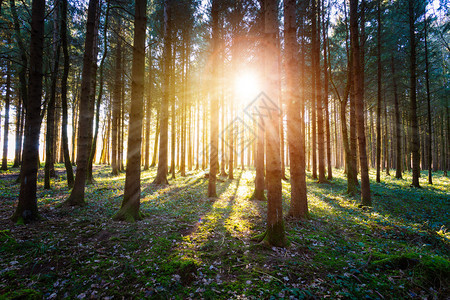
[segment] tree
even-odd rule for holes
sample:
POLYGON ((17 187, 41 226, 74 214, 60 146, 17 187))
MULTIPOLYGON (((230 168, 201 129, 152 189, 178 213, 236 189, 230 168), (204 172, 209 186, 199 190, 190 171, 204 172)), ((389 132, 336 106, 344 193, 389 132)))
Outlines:
MULTIPOLYGON (((285 235, 282 208, 281 164, 280 157, 279 120, 280 110, 270 111, 265 132, 266 136, 267 161, 266 170, 266 180, 268 192, 267 229, 263 236, 262 241, 269 245, 280 247, 286 246, 287 242, 285 235)), ((279 103, 279 79, 278 75, 279 61, 277 55, 279 53, 277 44, 278 18, 278 0, 265 0, 264 52, 265 56, 264 70, 267 93, 268 97, 275 103, 279 103)))
MULTIPOLYGON (((108 1, 105 16, 103 36, 103 50, 104 50, 100 64, 99 75, 99 83, 98 94, 97 99, 95 105, 95 128, 90 152, 88 160, 87 175, 87 183, 94 183, 93 174, 93 164, 97 148, 97 142, 99 129, 100 113, 100 107, 103 96, 104 90, 104 75, 105 61, 107 56, 108 50, 108 42, 107 37, 108 25, 110 6, 110 1, 108 1)), ((95 101, 95 88, 93 92, 94 97, 91 101, 95 101)))
POLYGON ((67 82, 69 74, 69 57, 67 35, 67 17, 68 5, 67 0, 61 0, 61 27, 60 31, 62 47, 63 51, 63 74, 61 84, 61 91, 62 119, 62 143, 64 155, 64 161, 66 170, 68 186, 72 187, 74 183, 74 179, 72 166, 69 152, 68 143, 67 127, 68 121, 67 93, 67 82))
POLYGON ((43 73, 42 71, 43 59, 45 9, 45 0, 33 0, 32 4, 31 27, 30 54, 29 92, 27 104, 24 140, 23 160, 20 172, 20 190, 18 204, 14 213, 11 219, 15 222, 26 222, 34 221, 39 219, 36 194, 37 184, 37 174, 39 155, 39 139, 41 118, 40 114, 41 110, 42 84, 43 73))
POLYGON ((298 93, 298 89, 297 85, 299 81, 297 69, 298 65, 297 55, 298 51, 298 45, 296 35, 296 12, 295 0, 284 0, 284 16, 285 46, 286 75, 287 105, 287 129, 289 149, 290 167, 291 199, 291 206, 288 214, 293 217, 298 218, 304 218, 308 216, 308 210, 306 190, 305 155, 303 144, 304 144, 300 115, 301 111, 301 101, 298 93))
POLYGON ((136 0, 135 5, 134 39, 133 48, 132 76, 131 99, 130 118, 129 122, 128 137, 127 163, 124 196, 121 208, 118 213, 114 216, 114 220, 124 220, 133 222, 142 218, 139 213, 140 201, 140 173, 141 151, 142 135, 143 103, 145 72, 145 50, 146 28, 146 14, 147 0, 136 0))
POLYGON ((427 106, 427 132, 426 136, 427 152, 427 156, 428 178, 428 183, 433 185, 432 178, 432 146, 431 142, 432 132, 431 107, 430 86, 429 72, 430 68, 429 69, 428 46, 428 39, 427 35, 428 31, 427 29, 428 25, 428 22, 426 18, 426 13, 425 16, 424 33, 425 45, 424 43, 425 51, 425 76, 426 84, 427 106))
MULTIPOLYGON (((210 97, 210 124, 211 128, 210 133, 210 167, 208 187, 208 197, 217 197, 216 186, 216 177, 218 169, 218 137, 219 133, 218 129, 219 115, 219 103, 218 94, 214 88, 210 97)), ((219 49, 219 4, 217 0, 212 0, 211 16, 212 30, 212 51, 213 55, 212 72, 212 79, 215 85, 219 83, 217 79, 218 75, 218 71, 217 69, 219 61, 219 57, 218 53, 219 49)))
POLYGON ((412 186, 416 187, 420 187, 419 181, 420 173, 420 154, 419 152, 420 144, 418 128, 417 107, 416 92, 417 79, 416 78, 416 48, 415 25, 415 0, 408 0, 409 18, 409 26, 410 60, 410 111, 411 133, 410 139, 412 156, 412 186))
POLYGON ((172 23, 171 18, 171 10, 172 0, 165 0, 164 5, 164 35, 163 62, 163 80, 162 84, 163 90, 163 99, 161 100, 160 117, 160 140, 158 165, 156 178, 154 179, 153 183, 158 184, 168 184, 167 176, 168 170, 168 110, 170 98, 170 66, 172 58, 172 50, 171 27, 172 23))
POLYGON ((316 102, 317 128, 318 162, 318 166, 319 176, 318 181, 321 183, 326 182, 325 173, 325 152, 324 129, 323 111, 322 96, 322 90, 320 66, 320 23, 320 0, 318 4, 315 0, 313 0, 313 15, 312 30, 314 31, 318 30, 316 35, 315 33, 316 41, 313 45, 313 49, 315 62, 315 66, 314 70, 315 76, 316 102))
POLYGON ((359 75, 359 72, 361 68, 361 59, 358 23, 358 0, 350 0, 350 28, 353 69, 353 79, 355 95, 355 107, 357 126, 357 132, 360 168, 361 176, 361 190, 362 206, 371 206, 370 182, 369 181, 367 156, 366 151, 366 144, 364 120, 364 110, 363 87, 363 82, 359 75))
MULTIPOLYGON (((8 146, 9 124, 10 101, 11 87, 11 62, 9 57, 8 57, 6 68, 7 68, 6 73, 6 82, 5 103, 5 107, 4 130, 3 149, 1 170, 7 170, 7 162, 8 146)), ((8 35, 8 41, 10 45, 11 40, 9 36, 8 35)))
POLYGON ((86 203, 84 198, 87 167, 92 141, 93 130, 92 129, 93 117, 92 100, 92 93, 94 88, 92 85, 92 77, 96 75, 93 73, 94 69, 93 65, 96 64, 94 55, 95 51, 95 38, 97 29, 96 24, 99 3, 98 0, 90 0, 89 3, 86 30, 85 50, 84 52, 80 102, 79 107, 78 133, 77 146, 77 167, 75 180, 73 189, 70 196, 65 203, 68 205, 83 205, 86 203))
POLYGON ((380 182, 381 164, 381 108, 382 102, 381 104, 382 93, 381 89, 382 85, 382 78, 381 49, 381 0, 377 0, 377 119, 376 124, 377 128, 376 143, 376 182, 380 182))
POLYGON ((54 19, 53 21, 54 25, 53 32, 53 48, 54 60, 51 78, 50 97, 47 106, 47 119, 46 142, 46 149, 44 183, 44 189, 50 189, 50 177, 56 177, 54 166, 55 159, 54 155, 55 151, 54 147, 55 143, 55 130, 56 96, 56 89, 58 78, 59 69, 60 49, 60 40, 58 36, 58 21, 59 7, 55 1, 54 19))
MULTIPOLYGON (((111 144, 112 152, 111 157, 112 175, 118 175, 120 167, 119 158, 119 138, 120 116, 120 104, 122 95, 121 91, 123 83, 122 78, 122 41, 120 36, 117 36, 116 52, 115 59, 114 89, 113 92, 112 115, 112 121, 111 144)), ((121 22, 120 18, 117 22, 118 33, 121 29, 121 22)))

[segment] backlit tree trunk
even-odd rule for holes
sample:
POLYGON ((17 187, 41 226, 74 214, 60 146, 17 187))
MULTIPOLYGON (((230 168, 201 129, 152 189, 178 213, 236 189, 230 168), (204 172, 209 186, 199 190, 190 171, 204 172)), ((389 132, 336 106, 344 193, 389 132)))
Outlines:
POLYGON ((37 172, 39 157, 39 139, 41 118, 40 114, 41 110, 42 84, 43 72, 42 73, 43 57, 44 31, 45 5, 45 0, 33 0, 32 4, 31 27, 30 54, 29 92, 27 104, 24 145, 22 166, 20 172, 20 188, 18 204, 14 213, 11 219, 15 222, 27 222, 39 219, 36 195, 37 181, 37 172))
POLYGON ((284 21, 285 43, 286 81, 287 125, 287 130, 289 149, 290 167, 291 201, 289 215, 296 218, 304 218, 308 216, 308 209, 306 188, 305 155, 303 146, 304 140, 300 116, 301 116, 301 100, 298 93, 299 76, 297 71, 298 63, 297 55, 298 51, 298 45, 296 37, 296 9, 295 0, 284 0, 284 21))
POLYGON ((88 16, 86 30, 85 50, 83 60, 83 65, 80 104, 79 105, 78 135, 77 146, 77 167, 75 180, 73 189, 70 196, 65 202, 69 205, 83 205, 86 203, 84 197, 88 158, 91 149, 92 137, 93 110, 91 101, 93 101, 92 95, 93 89, 92 83, 94 67, 95 61, 95 48, 96 24, 98 9, 98 0, 89 0, 88 16))
POLYGON ((147 0, 136 0, 135 5, 134 39, 133 48, 131 99, 130 115, 128 133, 127 162, 124 195, 121 208, 118 213, 114 216, 114 220, 123 220, 132 222, 141 218, 139 211, 140 203, 140 170, 141 154, 142 132, 143 106, 145 71, 145 48, 146 26, 146 14, 147 0))
MULTIPOLYGON (((269 111, 269 116, 266 120, 266 145, 267 153, 266 180, 268 192, 267 225, 267 229, 263 241, 268 244, 273 246, 284 247, 287 243, 285 236, 282 206, 281 164, 280 159, 279 117, 279 110, 269 111)), ((266 0, 264 4, 265 6, 265 20, 264 43, 265 62, 264 64, 265 84, 267 91, 267 95, 275 104, 279 104, 279 72, 278 74, 279 62, 278 57, 279 53, 277 44, 278 20, 278 1, 274 0, 266 0)))
POLYGON ((412 186, 416 187, 420 187, 419 181, 420 173, 420 155, 419 151, 420 145, 418 130, 417 105, 416 94, 416 87, 417 83, 416 74, 416 51, 415 28, 415 14, 414 10, 415 0, 408 0, 409 14, 409 25, 410 59, 410 109, 411 131, 410 141, 411 145, 412 159, 412 186))
POLYGON ((170 75, 169 71, 172 58, 171 21, 171 6, 172 0, 165 0, 164 5, 164 37, 163 60, 163 71, 164 69, 162 86, 163 90, 163 96, 161 100, 160 117, 160 140, 158 164, 157 174, 153 183, 158 184, 168 184, 167 176, 168 170, 168 110, 170 98, 170 75))
POLYGON ((353 78, 355 94, 356 114, 359 158, 361 177, 361 189, 362 205, 367 206, 371 205, 370 183, 369 181, 367 155, 366 152, 366 140, 364 124, 364 110, 363 87, 362 79, 358 73, 361 68, 361 57, 358 34, 358 23, 357 19, 358 0, 350 0, 350 24, 351 42, 353 65, 353 78))
MULTIPOLYGON (((2 164, 1 169, 3 170, 7 170, 7 162, 8 146, 9 124, 10 101, 11 83, 11 64, 10 59, 8 56, 7 64, 6 69, 7 67, 6 74, 6 82, 5 103, 5 107, 4 130, 3 145, 2 164)), ((9 36, 8 37, 8 44, 10 44, 11 40, 9 36)))
POLYGON ((63 52, 63 76, 61 82, 61 94, 62 116, 62 143, 64 158, 64 162, 66 170, 67 181, 69 187, 73 187, 74 182, 74 178, 72 166, 69 152, 67 131, 68 121, 67 93, 67 84, 69 72, 69 57, 67 35, 67 19, 68 5, 67 0, 61 0, 61 40, 63 52))
MULTIPOLYGON (((217 197, 216 186, 216 177, 218 169, 218 143, 219 101, 217 86, 211 91, 210 102, 210 124, 211 128, 210 133, 210 167, 208 187, 208 197, 217 197)), ((212 78, 214 86, 219 83, 217 79, 218 75, 219 53, 218 55, 219 47, 219 20, 218 0, 212 0, 211 16, 212 28, 212 51, 213 55, 212 72, 212 78)))

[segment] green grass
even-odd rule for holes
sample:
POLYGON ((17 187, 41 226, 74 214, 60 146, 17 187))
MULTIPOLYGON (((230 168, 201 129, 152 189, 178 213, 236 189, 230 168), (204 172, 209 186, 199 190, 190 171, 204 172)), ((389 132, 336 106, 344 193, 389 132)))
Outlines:
MULTIPOLYGON (((264 247, 251 241, 251 237, 264 231, 267 203, 251 200, 255 172, 236 170, 234 180, 224 179, 218 182, 218 199, 206 198, 207 182, 203 172, 191 171, 184 177, 178 177, 165 186, 151 185, 156 169, 142 172, 141 210, 147 217, 136 223, 113 222, 111 218, 120 207, 125 175, 111 176, 109 167, 95 166, 96 183, 87 187, 86 194, 88 205, 80 208, 57 207, 69 194, 62 165, 56 165, 61 175, 52 181, 52 190, 44 190, 41 176, 38 185, 39 208, 44 220, 38 223, 26 225, 14 225, 7 219, 13 212, 19 186, 14 181, 18 169, 0 173, 0 294, 0 298, 29 297, 42 298, 122 296, 126 297, 163 299, 202 298, 302 298, 320 297, 361 299, 444 297, 450 293, 449 255, 450 251, 449 180, 440 173, 435 174, 434 185, 428 185, 424 171, 421 181, 422 189, 410 188, 410 174, 406 173, 402 181, 383 175, 381 183, 375 183, 375 173, 370 173, 373 207, 364 210, 358 207, 359 197, 347 197, 345 175, 339 170, 334 170, 334 178, 329 184, 319 184, 307 176, 310 219, 301 221, 286 220, 286 230, 290 245, 287 249, 264 247)), ((288 212, 290 195, 288 181, 283 181, 283 210, 288 212)))

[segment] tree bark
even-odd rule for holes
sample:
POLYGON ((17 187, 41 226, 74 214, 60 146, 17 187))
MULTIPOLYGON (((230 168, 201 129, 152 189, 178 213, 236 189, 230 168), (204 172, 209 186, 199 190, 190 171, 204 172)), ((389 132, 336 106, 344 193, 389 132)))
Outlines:
POLYGON ((331 180, 333 177, 332 173, 331 152, 331 142, 330 125, 329 102, 328 98, 329 96, 329 85, 328 76, 329 72, 328 67, 328 53, 327 48, 328 38, 328 33, 329 13, 326 21, 325 19, 325 5, 323 0, 323 10, 322 8, 323 16, 323 52, 324 62, 323 66, 324 80, 324 98, 325 120, 325 127, 326 143, 327 165, 327 180, 331 180))
POLYGON ((316 100, 317 129, 318 162, 318 170, 319 174, 318 181, 320 183, 326 182, 325 171, 325 152, 324 129, 323 111, 322 94, 322 87, 320 67, 320 24, 321 24, 320 17, 320 1, 313 0, 313 30, 317 30, 315 47, 314 51, 315 55, 315 78, 316 100), (317 26, 316 23, 316 17, 317 19, 317 26))
MULTIPOLYGON (((87 173, 87 182, 91 184, 94 182, 93 173, 93 164, 95 157, 97 149, 97 142, 100 123, 100 108, 103 96, 103 91, 104 81, 103 77, 105 60, 107 56, 108 50, 107 37, 109 14, 110 7, 110 3, 108 0, 105 16, 104 31, 103 33, 104 41, 103 47, 104 51, 100 64, 99 75, 99 88, 98 95, 95 106, 95 126, 91 149, 88 162, 87 173)), ((94 89, 94 96, 95 94, 95 87, 94 89)))
MULTIPOLYGON (((4 132, 3 147, 2 163, 1 170, 7 170, 7 164, 8 146, 9 124, 10 101, 11 83, 11 63, 9 55, 8 56, 7 60, 6 81, 5 104, 4 132)), ((11 39, 8 35, 8 44, 12 43, 11 42, 11 39)))
MULTIPOLYGON (((112 121, 111 144, 111 159, 112 175, 118 175, 120 166, 119 163, 119 156, 118 152, 119 144, 120 110, 121 87, 123 83, 121 78, 122 62, 122 42, 120 37, 117 38, 116 52, 115 63, 114 86, 113 94, 112 113, 112 121)), ((121 28, 120 20, 118 20, 118 32, 121 28)))
POLYGON ((376 182, 380 182, 381 168, 381 120, 382 90, 381 92, 382 84, 382 77, 381 71, 382 73, 381 54, 381 0, 377 0, 377 119, 376 124, 377 128, 376 145, 376 182))
POLYGON ((33 0, 32 5, 31 28, 30 53, 29 93, 27 104, 25 131, 25 135, 22 166, 20 172, 20 188, 18 204, 12 217, 12 221, 20 223, 25 223, 39 219, 36 195, 37 183, 37 174, 39 158, 39 139, 41 118, 40 114, 41 110, 42 84, 43 72, 42 73, 43 57, 44 33, 45 9, 45 0, 33 0))
POLYGON ((170 98, 170 67, 172 56, 171 23, 171 8, 172 0, 165 0, 164 5, 164 45, 162 57, 163 57, 163 81, 162 85, 163 89, 163 98, 161 99, 160 118, 160 140, 158 164, 157 174, 153 184, 168 184, 167 176, 168 170, 168 110, 170 98))
POLYGON ((415 15, 414 10, 415 0, 408 0, 409 16, 409 27, 410 49, 410 109, 411 131, 411 135, 410 139, 412 156, 412 187, 420 187, 419 181, 420 173, 420 155, 419 151, 420 145, 418 130, 417 108, 416 91, 417 80, 416 77, 416 51, 415 28, 415 15))
POLYGON ((144 91, 145 71, 145 49, 146 27, 146 14, 147 0, 136 0, 135 5, 134 40, 133 47, 132 76, 130 117, 128 133, 127 162, 124 195, 121 208, 118 213, 114 216, 115 220, 135 221, 142 218, 139 211, 140 203, 140 172, 143 111, 142 113, 144 91))
POLYGON ((88 16, 86 30, 85 50, 83 60, 83 65, 81 89, 81 94, 79 106, 78 135, 77 146, 77 167, 74 187, 69 197, 66 201, 66 205, 83 205, 86 203, 84 198, 86 178, 87 166, 92 140, 92 130, 93 114, 92 103, 93 99, 92 94, 94 87, 92 83, 94 67, 92 66, 96 63, 94 58, 95 49, 96 23, 99 3, 98 0, 89 0, 88 16))
POLYGON ((55 125, 56 103, 56 89, 58 77, 59 70, 60 50, 60 42, 58 36, 58 7, 56 7, 54 11, 54 25, 53 40, 54 46, 53 51, 54 57, 54 61, 51 78, 50 95, 49 101, 47 105, 47 114, 46 147, 44 178, 44 189, 50 189, 50 177, 56 177, 54 166, 55 158, 55 143, 57 130, 55 125))
POLYGON ((366 151, 366 141, 364 121, 364 110, 363 87, 363 80, 359 77, 358 71, 361 70, 361 57, 358 34, 357 9, 358 11, 358 0, 350 0, 350 27, 352 46, 353 72, 353 78, 355 95, 357 130, 359 155, 361 178, 361 198, 363 206, 371 206, 370 182, 369 181, 367 156, 366 151))
POLYGON ((298 45, 296 35, 296 0, 284 0, 284 21, 285 43, 286 81, 287 124, 287 131, 289 148, 290 168, 291 200, 290 207, 288 215, 297 218, 306 218, 308 214, 307 192, 306 183, 304 141, 301 122, 301 112, 303 99, 299 99, 298 88, 299 78, 297 70, 298 62, 297 56, 298 50, 298 45))
MULTIPOLYGON (((208 197, 217 197, 216 186, 216 177, 218 169, 218 133, 219 106, 218 104, 219 100, 218 93, 213 89, 210 99, 210 124, 211 128, 210 133, 210 168, 208 186, 208 197)), ((219 17, 218 0, 212 0, 211 16, 212 30, 212 51, 213 55, 212 74, 213 86, 218 85, 218 76, 217 67, 219 63, 219 58, 218 54, 219 48, 219 17)))
MULTIPOLYGON (((426 72, 425 72, 427 99, 427 121, 428 125, 426 137, 427 152, 427 156, 428 178, 428 183, 433 185, 432 178, 432 146, 431 141, 432 131, 431 108, 430 85, 429 75, 429 71, 428 46, 428 42, 427 31, 428 23, 426 19, 426 12, 425 14, 425 26, 424 24, 425 30, 424 34, 425 42, 425 62, 426 72)), ((444 153, 441 154, 445 157, 444 153)))
MULTIPOLYGON (((267 226, 267 230, 264 237, 263 242, 272 246, 283 247, 287 245, 285 235, 282 208, 282 195, 281 174, 280 149, 279 126, 279 110, 275 110, 270 112, 265 133, 266 137, 267 160, 266 171, 266 178, 268 193, 267 226)), ((279 63, 277 53, 279 56, 277 35, 278 29, 278 1, 274 0, 266 0, 264 4, 265 6, 265 24, 264 39, 265 45, 264 49, 265 57, 264 70, 267 93, 268 97, 277 105, 279 102, 279 78, 278 74, 279 63)))
MULTIPOLYGON (((149 66, 148 79, 147 98, 146 101, 145 134, 145 149, 144 166, 144 170, 148 170, 150 165, 150 136, 151 132, 150 128, 151 124, 152 102, 152 96, 153 74, 153 70, 152 52, 151 45, 149 45, 148 54, 148 62, 149 66)), ((149 39, 149 44, 152 42, 149 39)))

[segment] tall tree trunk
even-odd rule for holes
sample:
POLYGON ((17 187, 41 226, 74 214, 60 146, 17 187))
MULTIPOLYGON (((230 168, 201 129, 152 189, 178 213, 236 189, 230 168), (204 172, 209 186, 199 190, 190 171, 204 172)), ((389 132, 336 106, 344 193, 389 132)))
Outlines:
POLYGON ((389 144, 389 139, 390 135, 388 129, 388 123, 387 106, 386 95, 384 98, 384 129, 384 153, 386 169, 386 175, 390 177, 390 167, 391 161, 390 157, 389 144))
POLYGON ((124 195, 120 211, 114 217, 115 220, 135 221, 142 218, 139 211, 140 203, 140 172, 143 111, 142 113, 144 91, 145 71, 145 48, 146 26, 146 14, 147 0, 136 0, 135 5, 134 39, 133 48, 132 75, 130 117, 129 122, 127 150, 127 162, 124 195))
POLYGON ((414 10, 415 0, 408 0, 409 7, 409 35, 410 41, 410 109, 411 131, 410 141, 411 145, 412 159, 412 186, 416 187, 420 187, 419 181, 420 173, 420 155, 419 151, 420 145, 418 130, 417 105, 416 94, 416 86, 417 82, 416 75, 416 52, 415 29, 415 14, 414 10))
POLYGON ((304 141, 301 122, 301 112, 303 100, 299 98, 298 89, 299 77, 297 72, 298 60, 297 61, 298 45, 296 35, 296 0, 284 0, 284 18, 285 48, 286 73, 287 131, 289 148, 290 168, 291 198, 290 208, 288 214, 295 218, 306 218, 308 215, 307 193, 306 184, 304 141))
MULTIPOLYGON (((11 61, 9 55, 7 59, 6 74, 6 81, 5 104, 5 108, 4 129, 3 150, 1 171, 2 170, 7 170, 7 164, 8 146, 9 124, 10 101, 11 79, 11 61)), ((8 35, 8 44, 12 43, 11 42, 11 39, 8 35)))
POLYGON ((353 78, 355 94, 357 129, 358 143, 361 178, 361 188, 362 206, 371 206, 370 182, 369 181, 367 156, 366 151, 366 141, 364 121, 364 110, 363 87, 363 79, 359 76, 358 71, 361 70, 361 57, 358 34, 358 23, 357 19, 358 9, 358 0, 350 0, 350 25, 353 66, 353 78))
POLYGON ((172 0, 165 0, 164 5, 164 45, 162 57, 163 61, 163 81, 162 85, 163 89, 163 98, 161 99, 160 118, 160 141, 157 174, 153 182, 156 184, 168 184, 167 176, 168 170, 168 110, 170 98, 170 67, 172 58, 171 19, 171 8, 172 0))
MULTIPOLYGON (((282 247, 286 246, 287 242, 285 236, 282 206, 282 193, 281 174, 280 149, 279 126, 279 110, 275 110, 270 112, 266 128, 266 142, 267 156, 266 175, 268 194, 267 223, 267 230, 264 237, 263 242, 273 246, 282 247)), ((265 57, 264 70, 267 93, 268 97, 277 105, 279 102, 279 79, 278 74, 279 62, 277 57, 278 51, 278 42, 277 38, 278 26, 278 1, 274 0, 266 0, 264 4, 265 6, 265 24, 264 39, 265 45, 264 49, 265 57)))
MULTIPOLYGON (((103 79, 105 59, 106 59, 108 50, 107 36, 109 15, 110 5, 110 1, 108 1, 105 16, 104 30, 103 34, 104 40, 103 46, 104 52, 100 63, 99 76, 99 88, 97 100, 95 106, 95 126, 91 149, 88 162, 87 173, 87 183, 94 183, 93 172, 93 164, 95 157, 97 149, 97 143, 100 121, 100 108, 103 96, 104 79, 103 79)), ((95 86, 94 88, 94 96, 95 94, 95 86)))
MULTIPOLYGON (((210 124, 211 128, 210 133, 210 167, 208 187, 208 197, 217 197, 216 186, 216 176, 218 169, 218 120, 219 117, 218 94, 214 88, 210 100, 210 124)), ((219 11, 218 7, 219 5, 218 0, 212 0, 211 16, 212 30, 212 42, 213 64, 212 74, 213 86, 218 85, 218 76, 217 67, 219 63, 218 59, 219 59, 218 53, 219 49, 219 11)))
POLYGON ((326 142, 327 164, 327 179, 330 180, 333 178, 332 174, 331 151, 331 144, 330 137, 331 139, 330 128, 330 120, 328 95, 329 93, 329 85, 328 76, 329 72, 328 67, 328 56, 327 58, 328 53, 327 49, 329 14, 328 15, 327 20, 325 20, 325 0, 323 0, 323 10, 322 8, 323 16, 323 50, 324 62, 323 66, 324 80, 324 98, 325 120, 325 128, 326 142))
MULTIPOLYGON (((428 49, 427 26, 428 28, 426 17, 426 12, 425 14, 425 31, 424 36, 425 34, 425 61, 426 71, 425 75, 426 79, 427 104, 427 120, 428 125, 426 137, 427 153, 428 181, 429 184, 433 184, 432 179, 432 146, 431 141, 432 131, 431 108, 430 88, 429 79, 429 66, 428 53, 428 49)), ((444 153, 441 154, 444 155, 444 153)))
POLYGON ((20 188, 18 204, 14 213, 11 218, 14 222, 22 223, 39 219, 36 195, 37 183, 37 174, 39 158, 39 139, 41 118, 40 114, 41 110, 42 84, 43 72, 42 73, 43 57, 44 33, 45 9, 45 0, 33 0, 32 4, 31 27, 30 54, 29 92, 27 104, 23 158, 22 166, 20 172, 20 188))
POLYGON ((56 128, 55 123, 56 95, 56 89, 58 78, 59 69, 60 49, 60 43, 58 35, 58 18, 59 10, 57 5, 54 11, 53 46, 54 62, 52 70, 51 80, 50 95, 49 101, 47 105, 47 119, 46 142, 46 147, 44 179, 44 189, 50 189, 50 177, 56 177, 54 166, 55 158, 55 152, 56 128))
MULTIPOLYGON (((119 145, 120 109, 121 87, 123 83, 121 79, 122 61, 122 42, 120 36, 117 39, 115 62, 114 87, 113 93, 112 114, 111 150, 112 150, 111 158, 112 174, 114 175, 118 175, 120 166, 119 163, 119 157, 118 153, 119 145)), ((121 29, 120 19, 118 22, 118 33, 121 29)))
POLYGON ((149 40, 148 59, 149 69, 148 76, 148 80, 147 97, 146 101, 145 134, 145 150, 144 167, 144 171, 149 169, 150 160, 149 162, 150 156, 150 136, 151 132, 150 128, 151 124, 152 97, 153 74, 153 69, 152 52, 150 44, 152 40, 149 40))
POLYGON ((381 0, 377 0, 377 120, 376 124, 377 128, 376 153, 376 182, 380 182, 381 166, 381 107, 382 103, 381 99, 382 77, 381 79, 382 73, 381 75, 382 70, 381 57, 381 29, 382 31, 381 24, 381 0))
POLYGON ((316 51, 317 46, 317 42, 316 7, 316 0, 312 0, 311 17, 311 80, 312 82, 311 87, 312 91, 310 107, 312 116, 310 124, 312 128, 312 137, 311 141, 312 145, 311 149, 312 153, 312 178, 317 180, 317 149, 316 151, 317 143, 317 135, 316 130, 317 126, 316 115, 317 110, 316 108, 317 90, 317 85, 318 85, 316 73, 318 68, 317 63, 316 55, 319 55, 316 51))
POLYGON ((86 177, 88 159, 92 141, 92 124, 93 120, 92 97, 92 91, 95 87, 92 84, 92 77, 96 75, 93 74, 95 61, 95 46, 96 28, 96 23, 99 3, 98 0, 89 0, 88 15, 86 30, 85 50, 83 60, 83 64, 81 94, 79 108, 77 151, 77 167, 74 187, 69 198, 65 201, 67 205, 83 205, 86 203, 84 197, 86 177))
POLYGON ((21 158, 20 159, 22 142, 22 137, 20 127, 21 129, 22 109, 23 111, 22 105, 23 99, 21 95, 20 94, 17 101, 16 112, 16 118, 15 139, 15 155, 13 164, 12 168, 16 168, 20 166, 21 158))
POLYGON ((177 123, 176 118, 176 97, 175 92, 176 70, 176 65, 177 43, 174 41, 173 46, 172 55, 174 59, 171 61, 170 68, 170 72, 172 79, 170 82, 170 89, 169 89, 171 108, 171 161, 169 173, 171 173, 171 178, 174 179, 176 178, 176 145, 177 147, 176 138, 176 127, 177 123))
POLYGON ((313 0, 313 18, 313 30, 317 30, 316 39, 317 39, 314 52, 315 54, 315 75, 316 103, 317 125, 317 135, 318 157, 318 168, 319 174, 318 181, 322 183, 326 182, 325 173, 325 152, 324 129, 322 94, 322 87, 320 67, 321 67, 320 60, 320 23, 321 25, 320 16, 320 1, 313 0), (317 26, 316 23, 316 17, 317 19, 317 26))
POLYGON ((401 129, 401 119, 397 89, 397 85, 395 67, 394 57, 391 52, 391 65, 393 85, 394 103, 395 125, 395 129, 396 151, 396 173, 395 178, 400 179, 402 178, 402 149, 401 142, 402 144, 401 129))

